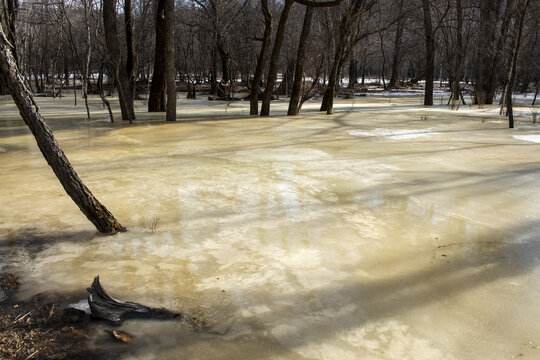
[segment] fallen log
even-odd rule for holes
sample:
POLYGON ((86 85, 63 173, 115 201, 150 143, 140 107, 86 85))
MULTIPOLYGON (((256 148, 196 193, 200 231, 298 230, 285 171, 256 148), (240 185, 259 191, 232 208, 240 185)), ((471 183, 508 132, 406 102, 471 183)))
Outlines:
POLYGON ((131 302, 126 302, 115 299, 108 295, 101 285, 99 280, 99 276, 95 276, 92 285, 86 290, 89 292, 88 301, 92 316, 110 321, 117 325, 129 318, 141 318, 164 319, 162 320, 173 319, 184 320, 197 327, 201 327, 196 319, 189 316, 173 312, 163 308, 154 308, 131 302))

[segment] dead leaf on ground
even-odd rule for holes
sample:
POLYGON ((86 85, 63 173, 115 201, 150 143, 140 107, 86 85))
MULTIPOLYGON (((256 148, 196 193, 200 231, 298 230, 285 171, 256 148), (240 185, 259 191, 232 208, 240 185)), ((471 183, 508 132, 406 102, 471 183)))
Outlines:
POLYGON ((134 337, 134 336, 128 333, 122 331, 106 329, 104 331, 110 334, 116 339, 122 342, 126 343, 130 343, 133 341, 134 337))

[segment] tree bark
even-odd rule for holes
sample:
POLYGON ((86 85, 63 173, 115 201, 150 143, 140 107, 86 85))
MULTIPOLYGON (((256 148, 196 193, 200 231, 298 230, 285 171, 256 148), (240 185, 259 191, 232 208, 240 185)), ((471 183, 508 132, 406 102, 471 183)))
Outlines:
POLYGON ((434 37, 431 17, 430 0, 422 0, 422 4, 424 19, 424 26, 426 49, 425 81, 425 88, 424 105, 429 106, 433 105, 433 97, 434 75, 435 42, 434 37))
POLYGON ((516 13, 517 15, 517 27, 515 36, 513 42, 513 51, 509 67, 506 96, 506 102, 507 110, 509 121, 509 128, 514 128, 513 105, 512 103, 513 87, 516 78, 518 57, 522 39, 523 28, 525 16, 530 0, 521 0, 518 8, 516 13))
POLYGON ((323 97, 320 111, 326 111, 328 115, 333 114, 333 102, 335 94, 335 89, 339 72, 341 68, 341 64, 343 60, 343 56, 350 29, 350 19, 353 15, 347 8, 347 12, 342 20, 340 24, 339 35, 334 56, 334 58, 328 81, 328 85, 323 97))
POLYGON ((475 104, 492 104, 495 91, 494 85, 496 84, 490 80, 493 75, 496 59, 494 59, 495 36, 495 32, 497 21, 497 0, 480 0, 480 15, 479 36, 477 48, 477 71, 475 85, 475 104))
POLYGON ((314 10, 314 7, 307 6, 305 12, 303 26, 299 42, 293 83, 289 105, 288 111, 288 115, 297 115, 299 110, 299 104, 301 92, 303 73, 304 75, 304 67, 305 57, 307 50, 314 10))
MULTIPOLYGON (((349 1, 340 23, 337 43, 336 45, 332 67, 330 73, 326 90, 324 94, 321 106, 319 111, 326 111, 328 115, 333 114, 333 105, 335 90, 339 74, 346 59, 346 47, 351 37, 351 33, 360 20, 361 16, 371 8, 376 2, 375 0, 367 1, 361 0, 349 1)), ((368 34, 365 32, 363 36, 355 38, 354 43, 368 34)))
POLYGON ((225 85, 232 81, 230 70, 230 66, 231 58, 230 53, 227 47, 225 40, 223 36, 220 32, 217 32, 216 37, 216 44, 217 50, 220 56, 221 61, 222 77, 221 83, 225 85))
POLYGON ((112 123, 114 123, 114 118, 110 104, 110 103, 106 98, 104 93, 103 84, 104 67, 104 63, 102 63, 100 69, 99 75, 98 78, 97 87, 100 97, 101 98, 103 103, 106 107, 108 111, 111 122, 112 123))
POLYGON ((155 46, 154 67, 148 105, 148 112, 162 112, 166 111, 165 91, 166 87, 165 50, 166 44, 165 40, 166 26, 164 14, 165 10, 165 0, 160 0, 155 3, 157 7, 155 11, 156 15, 155 22, 155 46))
POLYGON ((164 0, 164 14, 165 30, 164 34, 165 48, 165 73, 167 89, 166 121, 176 121, 176 80, 175 62, 174 39, 174 0, 164 0))
POLYGON ((461 92, 460 82, 463 75, 463 43, 462 34, 463 22, 462 7, 461 0, 455 0, 456 6, 456 48, 455 61, 453 65, 452 85, 451 96, 452 102, 451 109, 455 108, 455 104, 460 102, 461 92))
POLYGON ((350 89, 354 89, 357 84, 358 73, 357 68, 358 70, 358 60, 353 58, 349 61, 349 82, 348 86, 350 89))
POLYGON ((285 0, 285 4, 281 14, 274 44, 271 55, 266 85, 264 92, 260 116, 269 116, 270 110, 270 103, 277 76, 277 68, 279 57, 285 34, 286 25, 289 13, 291 8, 294 3, 294 0, 285 0))
MULTIPOLYGON (((85 102, 85 106, 87 114, 87 119, 91 118, 89 106, 88 101, 88 88, 90 67, 91 55, 92 51, 91 32, 89 15, 92 8, 92 4, 85 1, 84 4, 85 29, 86 31, 86 54, 84 64, 84 68, 82 88, 83 95, 85 102)), ((54 80, 54 73, 53 75, 53 82, 54 80)))
MULTIPOLYGON (((18 6, 18 2, 14 0, 6 0, 4 8, 4 18, 6 22, 7 28, 7 38, 11 47, 14 58, 16 63, 18 63, 17 57, 17 53, 15 37, 16 27, 16 11, 18 6)), ((10 93, 7 85, 0 75, 0 95, 4 95, 10 93)))
POLYGON ((272 31, 272 15, 269 9, 268 0, 261 0, 262 11, 265 19, 265 28, 262 41, 261 49, 258 58, 255 72, 252 84, 252 88, 250 94, 250 115, 258 115, 258 102, 260 90, 260 86, 259 85, 262 79, 263 75, 265 62, 271 39, 272 31))
POLYGON ((133 15, 132 12, 132 0, 124 0, 124 17, 125 31, 127 51, 126 58, 126 71, 128 75, 129 79, 129 83, 133 100, 134 102, 135 96, 136 87, 135 80, 135 69, 136 57, 134 45, 133 15))
POLYGON ((126 63, 119 44, 116 22, 116 0, 104 0, 103 5, 104 28, 107 48, 108 50, 117 86, 120 105, 123 120, 129 120, 130 122, 135 119, 135 116, 133 100, 134 98, 131 90, 129 73, 128 75, 127 70, 126 63))
POLYGON ((102 233, 112 234, 125 230, 109 211, 94 197, 78 176, 54 137, 52 132, 43 119, 36 104, 19 71, 8 41, 0 23, 0 75, 6 83, 24 121, 32 133, 40 150, 67 193, 77 205, 83 213, 95 226, 102 233))
POLYGON ((7 27, 7 39, 9 42, 12 49, 13 55, 16 63, 18 64, 18 57, 16 45, 16 14, 18 10, 19 5, 17 0, 7 0, 4 8, 5 14, 5 19, 7 27))
POLYGON ((399 5, 399 14, 400 18, 397 22, 396 32, 395 37, 391 73, 390 79, 388 85, 388 89, 394 88, 397 82, 398 76, 399 67, 401 56, 401 46, 403 31, 403 6, 404 0, 400 0, 399 5))

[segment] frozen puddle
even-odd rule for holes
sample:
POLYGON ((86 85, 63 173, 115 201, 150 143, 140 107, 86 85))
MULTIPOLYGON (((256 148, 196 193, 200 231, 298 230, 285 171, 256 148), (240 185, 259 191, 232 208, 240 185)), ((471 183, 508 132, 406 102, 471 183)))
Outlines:
POLYGON ((440 133, 432 131, 430 128, 426 129, 404 130, 405 129, 398 130, 394 130, 382 128, 378 128, 370 131, 354 130, 347 130, 347 134, 354 136, 379 137, 382 137, 387 139, 398 140, 412 139, 422 137, 438 134, 440 133))
POLYGON ((536 135, 518 135, 512 136, 516 139, 530 142, 539 143, 540 143, 540 134, 536 135))

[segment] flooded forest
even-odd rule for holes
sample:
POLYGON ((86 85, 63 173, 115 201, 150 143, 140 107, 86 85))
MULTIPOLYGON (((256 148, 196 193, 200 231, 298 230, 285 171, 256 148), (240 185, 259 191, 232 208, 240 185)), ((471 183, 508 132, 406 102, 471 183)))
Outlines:
POLYGON ((540 72, 540 4, 529 0, 0 0, 0 360, 90 359, 427 360, 539 359, 540 355, 540 128, 538 97, 540 72))

